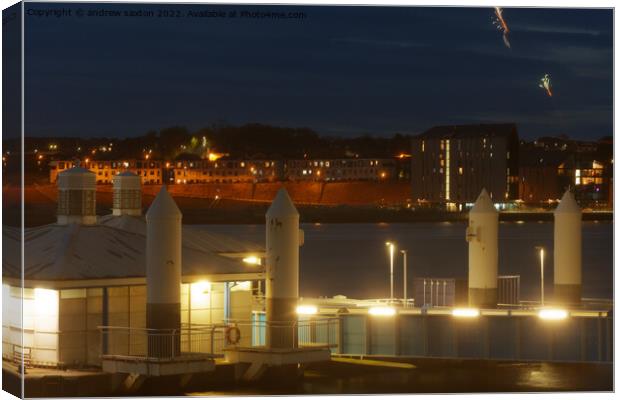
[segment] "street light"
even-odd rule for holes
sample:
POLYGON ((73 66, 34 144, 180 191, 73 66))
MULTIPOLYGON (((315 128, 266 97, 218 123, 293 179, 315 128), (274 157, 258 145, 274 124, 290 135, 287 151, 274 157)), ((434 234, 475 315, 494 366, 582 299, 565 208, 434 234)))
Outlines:
POLYGON ((542 246, 537 246, 536 249, 539 250, 540 261, 541 285, 541 306, 544 305, 544 247, 542 246))
POLYGON ((390 303, 392 303, 394 297, 393 294, 393 285, 394 263, 394 253, 395 247, 394 243, 388 241, 387 243, 386 241, 386 247, 387 245, 389 249, 390 261, 390 303))
POLYGON ((407 307, 407 254, 408 250, 400 250, 403 255, 403 307, 407 307))

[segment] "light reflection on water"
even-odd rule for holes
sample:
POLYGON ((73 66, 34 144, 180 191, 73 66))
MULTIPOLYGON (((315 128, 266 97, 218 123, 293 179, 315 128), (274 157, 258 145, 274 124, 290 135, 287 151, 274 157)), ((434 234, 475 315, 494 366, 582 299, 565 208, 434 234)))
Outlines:
POLYGON ((200 396, 216 396, 324 394, 431 393, 486 392, 513 392, 524 391, 535 392, 546 391, 585 390, 589 391, 612 390, 613 369, 611 364, 532 363, 517 363, 509 362, 489 363, 472 361, 465 363, 438 362, 414 362, 418 367, 410 370, 379 368, 342 367, 333 362, 328 365, 312 366, 305 373, 303 379, 287 384, 257 384, 241 387, 222 388, 216 390, 191 392, 186 394, 200 396))
MULTIPOLYGON (((396 224, 392 223, 346 224, 303 224, 305 243, 300 252, 301 261, 300 282, 301 295, 306 297, 331 296, 341 294, 350 297, 385 297, 389 295, 389 266, 388 255, 384 244, 387 239, 396 242, 400 249, 408 249, 409 280, 413 277, 450 277, 467 278, 467 244, 465 240, 465 222, 437 222, 430 223, 396 224)), ((521 299, 537 300, 540 292, 539 282, 539 265, 535 246, 543 245, 547 249, 545 263, 545 290, 550 293, 553 283, 553 223, 538 222, 501 222, 499 229, 499 273, 507 275, 521 274, 521 299)), ((606 222, 583 222, 583 297, 611 298, 613 281, 613 223, 606 222)), ((209 225, 207 229, 264 244, 264 225, 209 225)), ((400 296, 402 288, 402 261, 399 256, 395 263, 395 295, 400 296)))

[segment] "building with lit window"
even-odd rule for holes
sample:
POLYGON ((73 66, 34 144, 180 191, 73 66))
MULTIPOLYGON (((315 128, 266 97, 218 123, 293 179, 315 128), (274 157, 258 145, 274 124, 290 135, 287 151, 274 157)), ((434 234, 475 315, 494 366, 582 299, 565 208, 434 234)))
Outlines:
MULTIPOLYGON (((26 252, 23 274, 23 341, 32 365, 51 366, 72 366, 101 365, 101 336, 98 326, 125 326, 141 330, 146 327, 145 226, 144 220, 126 216, 118 217, 106 216, 96 225, 48 225, 26 229, 26 252)), ((262 258, 262 251, 259 247, 216 235, 193 227, 183 227, 181 317, 183 323, 204 324, 220 323, 227 318, 250 320, 252 316, 252 303, 258 289, 256 283, 263 276, 263 267, 242 262, 242 258, 250 254, 262 258)), ((13 311, 21 308, 21 270, 19 260, 19 228, 3 227, 3 316, 3 358, 13 358, 15 345, 21 347, 22 336, 20 314, 13 311)), ((140 346, 145 344, 131 343, 129 336, 125 346, 140 346)), ((245 332, 244 339, 249 337, 249 332, 245 332)))
MULTIPOLYGON (((2 301, 3 359, 27 358, 28 366, 69 367, 102 366, 102 335, 108 335, 105 342, 109 349, 128 355, 146 354, 146 343, 144 333, 147 321, 147 251, 147 223, 142 216, 118 215, 95 216, 94 220, 86 219, 85 210, 69 211, 59 206, 59 222, 25 229, 3 226, 3 270, 2 301), (71 214, 80 213, 81 223, 60 218, 61 214, 71 214), (119 335, 112 331, 102 332, 101 326, 125 328, 119 335), (26 252, 22 257, 22 242, 26 252)), ((265 313, 261 294, 264 280, 264 248, 259 245, 212 232, 202 227, 184 225, 181 230, 181 260, 180 317, 182 326, 207 326, 230 320, 249 321, 265 313)), ((240 344, 250 346, 252 336, 251 326, 240 326, 240 344)), ((79 168, 77 173, 86 178, 91 173, 79 168)), ((121 208, 130 204, 126 199, 120 198, 121 208)), ((84 200, 92 205, 94 210, 95 198, 84 200)))
POLYGON ((289 160, 285 161, 285 176, 287 180, 294 181, 373 181, 389 180, 397 178, 396 160, 389 159, 343 158, 341 159, 323 159, 289 160))
POLYGON ((519 197, 524 203, 529 204, 551 203, 559 200, 566 189, 558 177, 558 167, 565 161, 568 156, 566 152, 562 150, 545 150, 537 146, 530 148, 521 147, 519 157, 519 197))
MULTIPOLYGON (((129 171, 141 177, 142 184, 160 184, 163 182, 162 175, 163 162, 156 160, 138 160, 134 159, 124 160, 91 160, 87 158, 79 164, 84 168, 88 169, 96 174, 96 180, 97 184, 111 184, 114 176, 122 172, 129 171)), ((50 183, 56 183, 58 174, 77 165, 77 161, 64 160, 50 161, 50 183)))
POLYGON ((411 161, 412 198, 419 204, 429 204, 444 205, 449 209, 462 209, 464 205, 474 202, 482 189, 485 188, 495 203, 503 204, 518 199, 518 155, 519 145, 516 124, 485 124, 483 125, 455 125, 434 127, 413 138, 411 161))
MULTIPOLYGON (((408 157, 402 156, 392 159, 367 159, 353 158, 333 159, 283 160, 249 159, 243 160, 223 158, 211 159, 202 159, 198 157, 171 161, 146 160, 142 161, 138 160, 91 161, 87 159, 82 162, 81 166, 90 170, 96 174, 98 184, 111 184, 113 176, 124 171, 129 171, 141 176, 143 184, 159 184, 164 183, 175 184, 214 183, 251 183, 285 181, 383 181, 408 179, 410 172, 408 157)), ((50 182, 55 184, 58 173, 77 165, 76 161, 51 161, 50 166, 50 182)))
POLYGON ((179 160, 165 164, 167 169, 169 168, 171 172, 169 175, 169 183, 181 184, 196 183, 227 183, 250 182, 272 182, 280 179, 281 172, 281 162, 274 160, 240 160, 220 159, 216 160, 200 159, 195 160, 179 160))
POLYGON ((575 198, 582 206, 593 206, 606 205, 611 206, 610 201, 611 181, 613 174, 613 163, 595 159, 593 154, 572 154, 565 159, 558 167, 557 172, 561 187, 566 188, 570 187, 574 188, 575 198))

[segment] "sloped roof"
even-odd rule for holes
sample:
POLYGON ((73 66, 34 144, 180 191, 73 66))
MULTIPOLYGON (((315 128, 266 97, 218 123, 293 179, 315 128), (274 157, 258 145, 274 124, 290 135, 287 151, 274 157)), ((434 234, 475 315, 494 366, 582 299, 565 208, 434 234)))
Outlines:
MULTIPOLYGON (((146 268, 146 237, 144 233, 145 225, 140 228, 140 219, 131 220, 119 216, 118 225, 126 224, 132 230, 127 230, 105 224, 89 225, 80 225, 76 224, 62 225, 53 224, 25 229, 25 241, 24 278, 30 280, 69 280, 144 277, 146 268)), ((182 275, 208 275, 259 272, 256 266, 250 267, 241 260, 220 255, 216 249, 241 250, 234 241, 218 240, 204 232, 184 229, 182 251, 182 275)), ((3 276, 20 278, 20 228, 3 226, 3 276)))
POLYGON ((417 138, 424 139, 428 138, 429 139, 434 138, 438 139, 445 138, 460 138, 482 136, 507 136, 516 134, 517 129, 515 123, 505 123, 501 124, 479 124, 453 125, 435 126, 416 136, 417 138))
MULTIPOLYGON (((182 225, 182 237, 183 245, 187 246, 200 250, 204 250, 222 254, 243 253, 263 253, 265 248, 255 243, 234 238, 226 235, 214 233, 209 231, 208 227, 197 225, 182 225)), ((108 215, 99 217, 98 224, 116 228, 122 230, 140 234, 144 236, 146 233, 146 223, 144 217, 129 216, 127 215, 119 216, 108 215)))

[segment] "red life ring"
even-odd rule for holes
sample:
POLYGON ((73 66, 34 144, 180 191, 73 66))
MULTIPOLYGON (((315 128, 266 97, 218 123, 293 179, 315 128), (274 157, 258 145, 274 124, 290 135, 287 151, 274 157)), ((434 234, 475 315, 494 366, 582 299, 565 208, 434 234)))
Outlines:
POLYGON ((225 333, 226 341, 228 345, 234 345, 238 344, 241 338, 240 329, 236 326, 229 326, 228 328, 227 326, 225 333))

